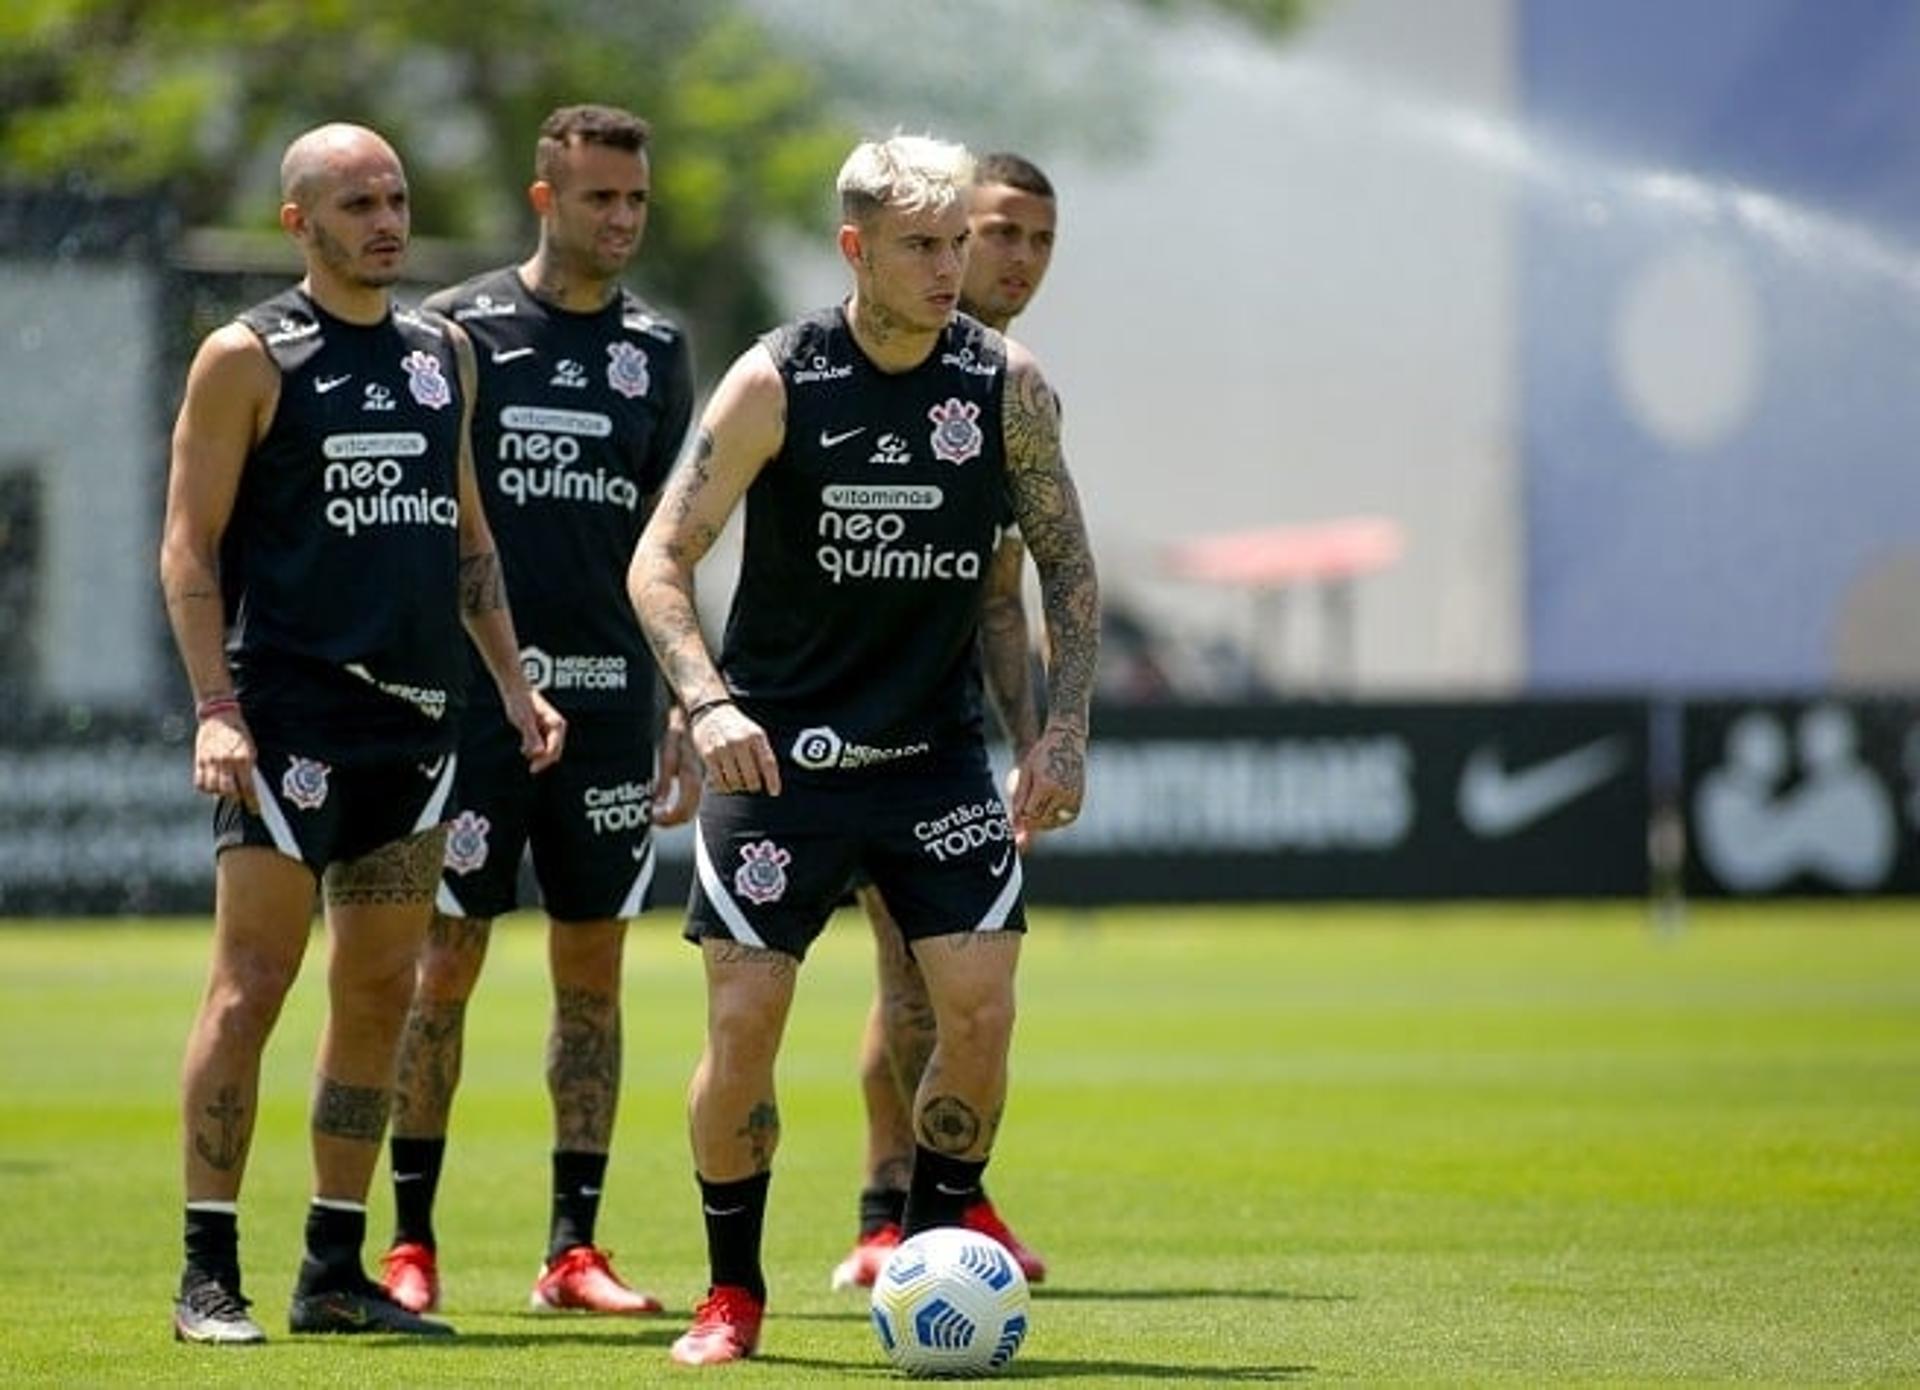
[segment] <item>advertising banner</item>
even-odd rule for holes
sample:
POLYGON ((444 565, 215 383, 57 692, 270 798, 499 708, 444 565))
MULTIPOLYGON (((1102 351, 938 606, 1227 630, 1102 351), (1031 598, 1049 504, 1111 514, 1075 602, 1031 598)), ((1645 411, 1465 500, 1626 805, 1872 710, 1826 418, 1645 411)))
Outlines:
POLYGON ((1920 697, 1696 701, 1685 706, 1683 725, 1687 846, 1685 889, 1689 895, 1714 896, 1911 894, 1920 891, 1920 697))

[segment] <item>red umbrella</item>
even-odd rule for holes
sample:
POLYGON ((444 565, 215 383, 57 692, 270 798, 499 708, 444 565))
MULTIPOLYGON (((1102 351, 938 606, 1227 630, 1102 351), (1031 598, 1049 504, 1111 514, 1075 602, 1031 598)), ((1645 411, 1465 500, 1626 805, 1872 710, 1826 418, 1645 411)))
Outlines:
POLYGON ((1255 594, 1256 628, 1251 652, 1257 670, 1261 665, 1264 630, 1278 621, 1285 590, 1304 585, 1319 588, 1325 613, 1329 674, 1351 680, 1353 664, 1353 580, 1390 567, 1400 559, 1405 549, 1404 527, 1395 518, 1358 516, 1313 523, 1279 526, 1189 538, 1168 547, 1163 567, 1174 577, 1250 590, 1255 594))

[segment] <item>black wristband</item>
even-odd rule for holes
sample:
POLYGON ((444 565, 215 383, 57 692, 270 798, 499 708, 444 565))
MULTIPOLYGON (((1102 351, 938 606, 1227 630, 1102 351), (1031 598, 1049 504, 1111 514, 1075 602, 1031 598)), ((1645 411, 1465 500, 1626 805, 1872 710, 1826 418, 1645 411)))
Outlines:
POLYGON ((729 695, 704 700, 687 709, 686 714, 689 730, 699 717, 720 707, 735 704, 734 699, 729 695))

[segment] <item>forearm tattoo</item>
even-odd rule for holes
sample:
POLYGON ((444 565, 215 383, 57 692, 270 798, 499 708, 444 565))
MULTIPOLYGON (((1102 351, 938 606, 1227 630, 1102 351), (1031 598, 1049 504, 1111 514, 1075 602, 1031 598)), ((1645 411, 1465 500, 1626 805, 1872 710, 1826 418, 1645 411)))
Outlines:
POLYGON ((1024 753, 1040 735, 1039 720, 1032 687, 1027 616, 1019 588, 1026 550, 1017 539, 1003 537, 991 561, 992 576, 980 619, 980 650, 987 691, 1017 756, 1024 753))
POLYGON ((694 452, 670 480, 660 502, 672 524, 672 539, 664 546, 664 554, 640 574, 637 595, 640 623, 662 674, 679 698, 686 702, 713 678, 713 662, 699 625, 693 590, 693 572, 718 536, 713 526, 694 519, 698 496, 711 479, 712 433, 703 428, 698 433, 694 452))
POLYGON ((973 1151, 980 1142, 983 1130, 981 1119, 975 1110, 958 1097, 951 1095, 938 1095, 930 1098, 919 1110, 919 1127, 922 1140, 930 1149, 953 1157, 973 1151))
POLYGON ((373 906, 414 904, 432 901, 444 858, 445 828, 437 827, 391 843, 354 860, 336 862, 327 868, 324 881, 326 900, 330 906, 373 906))
POLYGON ((496 552, 486 551, 459 557, 458 578, 460 607, 465 614, 478 615, 506 608, 506 597, 501 568, 496 552))
POLYGON ((1099 632, 1099 597, 1097 579, 1078 495, 1060 450, 1058 403, 1038 369, 1024 368, 1009 374, 1004 406, 1006 444, 1015 515, 1024 541, 1040 571, 1050 657, 1048 671, 1050 716, 1084 729, 1094 681, 1099 632))
POLYGON ((213 1102, 202 1111, 207 1121, 195 1130, 193 1137, 194 1150, 203 1162, 217 1171, 227 1172, 235 1170, 245 1158, 250 1141, 251 1118, 240 1100, 240 1087, 227 1084, 219 1089, 213 1102))
POLYGON ((312 1126, 315 1133, 341 1139, 378 1144, 383 1137, 388 1121, 391 1093, 387 1088, 354 1086, 321 1077, 313 1109, 312 1126))
POLYGON ((547 1062, 548 1082, 555 1106, 558 1147, 564 1150, 606 1151, 610 1144, 618 1096, 621 1062, 621 1017, 618 1001, 613 996, 575 988, 557 989, 547 1062))
POLYGON ((393 1114, 395 1132, 408 1137, 435 1137, 444 1134, 462 1065, 465 1001, 426 1001, 416 998, 406 1024, 397 1072, 393 1114))
POLYGON ((165 603, 168 608, 178 607, 189 603, 204 602, 219 602, 222 596, 217 585, 198 585, 189 583, 176 588, 169 587, 165 592, 165 603))
POLYGON ((770 1170, 780 1131, 780 1122, 777 1106, 769 1099, 756 1104, 749 1112, 745 1124, 737 1135, 746 1141, 751 1152, 755 1174, 770 1170))

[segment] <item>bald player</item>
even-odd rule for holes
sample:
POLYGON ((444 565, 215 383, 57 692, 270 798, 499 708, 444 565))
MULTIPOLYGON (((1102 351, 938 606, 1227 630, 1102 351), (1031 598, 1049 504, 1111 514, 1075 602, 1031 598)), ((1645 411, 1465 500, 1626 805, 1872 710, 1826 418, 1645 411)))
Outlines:
POLYGON ((160 570, 170 623, 197 702, 193 783, 215 798, 216 894, 212 966, 182 1067, 186 1256, 172 1323, 177 1340, 226 1346, 265 1340, 241 1288, 236 1207, 257 1114, 261 1052, 304 956, 316 894, 322 895, 329 944, 327 1020, 319 1044, 311 1112, 313 1192, 289 1320, 292 1332, 450 1335, 451 1328, 396 1306, 362 1269, 366 1197, 389 1115, 397 1050, 438 879, 469 635, 481 653, 530 768, 540 771, 559 757, 565 725, 523 677, 496 550, 478 499, 467 437, 474 367, 464 334, 391 304, 409 242, 408 187, 401 161, 383 137, 363 127, 331 123, 298 137, 283 156, 280 224, 302 250, 305 278, 209 335, 195 355, 175 427, 160 570))

